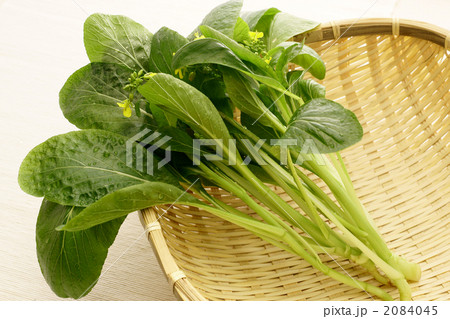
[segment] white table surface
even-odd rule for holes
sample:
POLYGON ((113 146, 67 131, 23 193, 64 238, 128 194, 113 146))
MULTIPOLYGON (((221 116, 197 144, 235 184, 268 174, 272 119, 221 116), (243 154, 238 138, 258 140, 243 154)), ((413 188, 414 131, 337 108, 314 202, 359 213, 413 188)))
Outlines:
MULTIPOLYGON (((23 193, 17 183, 18 166, 31 148, 52 136, 77 129, 64 119, 58 105, 58 92, 69 75, 88 62, 83 45, 82 34, 83 22, 89 14, 96 12, 127 15, 144 25, 153 33, 165 25, 187 36, 205 14, 223 0, 182 0, 147 1, 129 0, 125 1, 107 0, 0 0, 0 144, 0 268, 0 300, 59 300, 49 288, 41 275, 35 252, 35 224, 41 200, 23 193)), ((104 273, 95 288, 84 300, 175 300, 172 292, 143 233, 137 214, 131 214, 122 227, 104 267, 104 273)), ((348 18, 373 17, 394 17, 418 20, 432 23, 450 30, 450 0, 377 0, 316 0, 312 1, 290 0, 246 0, 243 10, 255 10, 273 6, 299 16, 323 22, 348 18)))

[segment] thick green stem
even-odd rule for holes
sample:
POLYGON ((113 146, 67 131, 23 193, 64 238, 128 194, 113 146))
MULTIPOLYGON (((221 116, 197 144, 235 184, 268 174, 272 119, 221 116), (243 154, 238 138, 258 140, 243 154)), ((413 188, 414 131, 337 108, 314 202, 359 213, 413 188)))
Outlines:
POLYGON ((262 191, 254 186, 249 179, 244 177, 223 164, 216 162, 215 164, 218 168, 248 191, 260 201, 273 211, 293 225, 296 226, 300 225, 300 228, 306 233, 317 240, 322 245, 330 244, 322 234, 318 227, 308 219, 294 210, 291 206, 288 205, 292 211, 286 212, 286 210, 282 210, 278 205, 273 202, 272 197, 279 197, 269 189, 274 194, 268 194, 265 190, 262 191))
POLYGON ((396 255, 391 252, 371 221, 361 203, 354 193, 348 192, 342 188, 340 183, 332 176, 329 175, 325 167, 323 167, 313 162, 310 163, 317 174, 323 179, 342 206, 352 215, 358 226, 368 234, 367 239, 371 246, 383 260, 403 273, 406 279, 413 280, 419 280, 421 273, 420 268, 417 264, 411 263, 396 255))
POLYGON ((390 295, 380 288, 353 278, 336 271, 325 265, 319 260, 313 258, 308 254, 299 245, 294 245, 294 247, 291 246, 296 253, 308 262, 314 267, 322 272, 326 275, 352 287, 362 290, 366 291, 366 292, 377 296, 383 300, 389 301, 394 299, 390 295))

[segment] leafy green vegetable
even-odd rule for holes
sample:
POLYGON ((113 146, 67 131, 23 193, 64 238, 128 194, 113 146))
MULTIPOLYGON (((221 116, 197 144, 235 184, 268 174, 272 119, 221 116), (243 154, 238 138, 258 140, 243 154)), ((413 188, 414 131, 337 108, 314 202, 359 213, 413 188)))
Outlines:
POLYGON ((265 139, 269 141, 272 139, 276 139, 279 137, 276 130, 273 129, 272 126, 268 126, 262 125, 260 121, 255 121, 255 119, 245 113, 241 113, 241 122, 244 127, 262 139, 265 139))
POLYGON ((157 205, 168 204, 179 204, 200 203, 197 199, 191 195, 172 185, 159 182, 147 182, 120 189, 106 196, 84 209, 74 218, 70 219, 67 223, 61 230, 70 231, 77 231, 87 229, 92 227, 124 216, 134 211, 157 205))
POLYGON ((175 127, 177 123, 177 118, 173 115, 163 111, 163 110, 156 105, 154 104, 150 104, 150 109, 152 113, 152 115, 160 128, 163 127, 172 126, 170 127, 175 127))
POLYGON ((326 93, 324 86, 311 79, 298 79, 290 85, 291 89, 296 95, 301 96, 304 101, 307 102, 312 99, 320 98, 324 98, 326 93))
POLYGON ((127 17, 118 15, 109 15, 96 13, 89 16, 84 25, 84 42, 87 54, 91 62, 109 62, 122 65, 132 70, 149 70, 150 45, 151 45, 152 34, 140 24, 127 17))
MULTIPOLYGON (((161 134, 162 137, 170 137, 171 139, 160 147, 165 148, 170 146, 172 152, 181 152, 189 154, 192 154, 193 150, 193 138, 185 131, 179 128, 169 126, 165 126, 159 128, 157 132, 161 134)), ((156 142, 160 139, 158 138, 154 140, 156 142)))
POLYGON ((56 231, 56 227, 69 221, 78 216, 83 207, 63 206, 44 199, 41 206, 36 227, 36 237, 37 255, 43 276, 53 291, 60 297, 65 298, 69 297, 77 299, 87 294, 93 288, 99 277, 109 249, 113 242, 125 217, 116 219, 95 227, 78 232, 56 231))
POLYGON ((243 43, 244 41, 248 41, 250 40, 250 36, 249 34, 250 30, 248 25, 247 24, 243 19, 239 17, 236 24, 233 35, 233 38, 235 41, 243 43))
MULTIPOLYGON (((22 189, 33 196, 44 196, 51 201, 64 205, 79 206, 86 206, 91 204, 107 194, 121 188, 149 181, 160 181, 177 184, 173 176, 164 168, 154 170, 155 174, 151 175, 139 171, 126 165, 126 140, 122 136, 105 131, 97 130, 83 130, 64 134, 53 137, 33 149, 24 160, 19 170, 19 183, 22 189)), ((149 152, 146 156, 153 156, 149 152)), ((157 166, 156 159, 153 164, 157 166)))
POLYGON ((228 140, 230 137, 226 127, 218 112, 212 103, 206 96, 196 89, 188 84, 172 76, 165 74, 156 74, 149 79, 147 83, 143 85, 139 88, 139 92, 147 99, 158 105, 169 113, 173 114, 201 133, 205 137, 215 139, 219 139, 228 140))
POLYGON ((53 137, 32 150, 22 163, 19 174, 19 183, 23 190, 32 195, 45 197, 37 223, 38 258, 45 278, 58 296, 78 298, 86 294, 99 277, 109 247, 112 243, 126 214, 151 206, 179 204, 198 208, 244 228, 270 243, 302 258, 323 273, 349 286, 363 290, 384 300, 393 300, 382 288, 353 278, 324 264, 319 255, 324 252, 350 260, 364 268, 382 284, 392 283, 398 288, 401 300, 411 300, 411 292, 407 281, 420 279, 420 267, 392 253, 374 226, 357 196, 339 151, 359 141, 363 132, 355 114, 335 102, 325 99, 325 86, 303 76, 308 72, 320 80, 325 77, 325 64, 315 51, 301 43, 287 41, 291 37, 311 31, 318 23, 289 15, 274 8, 239 15, 243 1, 229 1, 211 11, 200 26, 187 39, 164 26, 154 36, 141 25, 123 16, 95 14, 87 19, 84 30, 86 51, 92 63, 74 73, 61 90, 60 102, 64 115, 82 130, 53 137), (204 185, 219 187, 242 200, 249 210, 241 211, 205 190, 204 185), (281 198, 267 183, 275 185, 286 193, 281 198), (290 62, 297 64, 299 69, 290 72, 287 67, 290 62), (328 195, 321 187, 324 182, 332 195, 328 195))
POLYGON ((275 121, 279 125, 282 125, 279 121, 258 97, 254 90, 257 85, 254 81, 231 69, 222 69, 223 77, 228 95, 234 105, 248 115, 262 124, 268 126, 272 126, 275 121))
POLYGON ((278 78, 282 83, 286 83, 286 74, 288 62, 290 61, 302 51, 302 49, 303 45, 298 43, 292 43, 292 44, 284 49, 279 56, 276 61, 276 65, 275 67, 278 78))
POLYGON ((267 46, 269 50, 275 47, 285 41, 296 35, 305 33, 314 29, 319 26, 320 23, 309 20, 298 18, 287 13, 280 12, 275 15, 272 21, 267 38, 267 46))
MULTIPOLYGON (((101 129, 127 136, 132 136, 138 133, 147 127, 154 127, 145 117, 138 117, 134 114, 129 118, 124 117, 117 104, 128 97, 128 92, 123 89, 130 74, 130 70, 117 64, 107 63, 91 63, 80 69, 70 76, 64 85, 60 92, 60 106, 65 117, 73 124, 82 129, 101 129)), ((142 106, 146 103, 144 99, 136 94, 134 102, 142 106)))
POLYGON ((251 30, 255 30, 261 32, 266 33, 270 26, 273 19, 276 14, 281 11, 275 8, 271 8, 269 9, 265 9, 257 11, 247 12, 243 12, 241 15, 242 19, 246 22, 251 30))
MULTIPOLYGON (((232 38, 234 32, 235 26, 241 10, 243 2, 242 0, 231 0, 214 8, 202 21, 201 25, 205 25, 215 29, 232 38)), ((193 39, 193 37, 198 30, 198 28, 193 31, 189 37, 189 39, 193 39)))
POLYGON ((288 126, 283 138, 288 139, 294 139, 298 141, 297 145, 289 147, 295 150, 301 152, 305 146, 310 146, 308 140, 313 142, 313 146, 321 153, 327 153, 336 152, 354 144, 362 138, 363 130, 354 113, 346 109, 339 104, 330 100, 321 98, 317 99, 313 99, 299 108, 293 116, 288 126))
POLYGON ((175 70, 172 67, 172 61, 176 52, 184 45, 188 43, 186 39, 178 33, 166 27, 163 27, 155 33, 152 40, 150 58, 150 69, 155 72, 160 72, 169 74, 173 74, 175 70))
POLYGON ((267 225, 251 217, 236 210, 231 210, 227 212, 203 204, 194 197, 170 185, 159 183, 145 183, 120 190, 111 194, 87 208, 61 228, 62 230, 73 231, 89 228, 93 225, 104 223, 107 218, 104 213, 108 211, 108 216, 123 216, 135 210, 146 208, 156 205, 169 204, 188 205, 206 210, 219 217, 255 232, 264 234, 265 236, 284 237, 285 231, 273 226, 267 225))
POLYGON ((222 43, 232 51, 242 60, 247 61, 253 64, 257 67, 264 72, 274 72, 270 68, 268 64, 260 57, 259 57, 251 51, 237 42, 218 31, 211 28, 207 26, 200 26, 200 29, 205 36, 211 38, 218 40, 222 43))
POLYGON ((321 58, 314 50, 304 44, 302 50, 294 59, 293 57, 292 62, 300 66, 305 70, 309 72, 315 77, 320 80, 324 79, 326 70, 324 62, 321 58))
POLYGON ((204 63, 212 63, 230 67, 240 70, 245 70, 250 71, 244 63, 226 46, 217 40, 209 38, 201 39, 189 43, 180 49, 173 58, 173 68, 177 69, 185 66, 204 63))

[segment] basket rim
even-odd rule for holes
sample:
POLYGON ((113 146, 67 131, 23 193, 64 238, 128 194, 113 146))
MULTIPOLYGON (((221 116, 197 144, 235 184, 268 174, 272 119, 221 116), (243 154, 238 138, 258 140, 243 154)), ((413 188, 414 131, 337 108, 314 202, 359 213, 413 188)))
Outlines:
MULTIPOLYGON (((295 36, 293 41, 301 41, 305 38, 305 43, 311 43, 329 40, 337 40, 342 37, 346 37, 369 35, 383 35, 408 36, 430 41, 450 51, 450 31, 432 24, 414 20, 391 18, 363 18, 361 19, 349 19, 322 23, 319 28, 309 33, 305 36, 295 36)), ((164 273, 171 287, 174 294, 178 300, 189 301, 203 301, 207 299, 192 285, 189 279, 179 267, 171 253, 164 238, 159 219, 160 218, 152 207, 150 207, 139 211, 139 216, 141 223, 146 231, 148 239, 160 266, 164 273)))
POLYGON ((420 21, 406 19, 390 18, 366 18, 358 20, 350 19, 326 22, 320 25, 319 29, 313 31, 304 36, 293 37, 296 41, 305 38, 306 43, 337 39, 342 36, 348 37, 362 35, 370 35, 374 34, 381 35, 409 36, 430 41, 443 47, 450 51, 450 31, 432 24, 420 21))

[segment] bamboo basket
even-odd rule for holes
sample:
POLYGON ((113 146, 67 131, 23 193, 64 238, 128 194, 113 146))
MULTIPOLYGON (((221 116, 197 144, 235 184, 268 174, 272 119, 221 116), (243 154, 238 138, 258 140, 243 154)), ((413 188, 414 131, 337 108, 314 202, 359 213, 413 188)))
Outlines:
MULTIPOLYGON (((350 21, 326 24, 306 37, 306 42, 321 55, 327 66, 327 76, 323 82, 327 89, 327 97, 337 101, 354 111, 364 128, 364 136, 361 142, 342 152, 359 197, 373 217, 389 247, 395 252, 420 265, 422 269, 422 280, 411 284, 413 300, 450 300, 450 200, 449 160, 450 62, 447 49, 450 49, 450 36, 447 31, 428 24, 413 21, 392 19, 364 19, 354 23, 350 21)), ((331 279, 313 268, 303 260, 265 242, 243 229, 197 209, 174 205, 169 210, 167 206, 149 208, 141 211, 140 216, 156 255, 177 297, 182 300, 373 300, 372 296, 331 279)), ((341 259, 333 260, 323 255, 323 260, 332 268, 379 286, 364 270, 341 259)), ((210 193, 244 212, 249 210, 241 201, 220 189, 210 188, 210 193)), ((397 298, 396 288, 386 286, 387 291, 397 298)))

